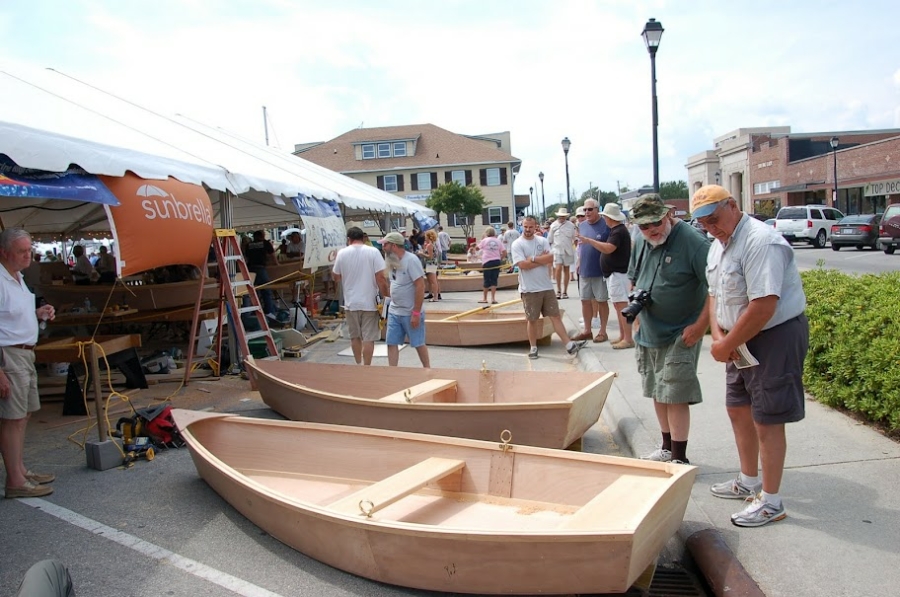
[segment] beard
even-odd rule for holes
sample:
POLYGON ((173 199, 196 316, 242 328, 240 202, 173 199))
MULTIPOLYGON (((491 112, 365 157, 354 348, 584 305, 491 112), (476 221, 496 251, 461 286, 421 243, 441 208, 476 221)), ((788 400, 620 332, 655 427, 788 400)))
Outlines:
POLYGON ((389 269, 393 271, 399 269, 401 261, 393 252, 385 254, 385 261, 386 265, 389 269))
POLYGON ((645 240, 654 248, 658 247, 666 242, 671 233, 673 224, 669 218, 666 218, 663 226, 661 231, 659 232, 660 236, 658 239, 652 239, 645 237, 645 240))

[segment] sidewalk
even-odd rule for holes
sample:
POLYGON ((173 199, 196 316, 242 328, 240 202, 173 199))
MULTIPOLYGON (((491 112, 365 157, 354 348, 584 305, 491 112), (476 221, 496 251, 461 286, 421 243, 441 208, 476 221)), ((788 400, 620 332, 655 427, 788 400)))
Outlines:
MULTIPOLYGON (((900 472, 900 445, 850 418, 813 401, 807 401, 805 420, 787 426, 788 451, 781 491, 788 518, 759 528, 741 528, 731 525, 730 515, 743 507, 741 502, 716 498, 709 491, 710 484, 733 478, 740 470, 730 424, 724 406, 724 365, 711 359, 707 335, 698 370, 705 402, 691 407, 692 425, 688 448, 690 462, 700 468, 679 536, 678 549, 696 532, 711 528, 717 529, 737 559, 768 597, 896 595, 900 584, 900 503, 896 498, 900 472)), ((633 350, 612 350, 608 343, 587 345, 579 355, 580 368, 589 371, 614 371, 618 373, 601 418, 612 431, 618 446, 636 456, 652 451, 662 441, 651 399, 643 398, 633 350)), ((570 330, 578 323, 577 300, 564 301, 570 330)), ((610 338, 617 338, 617 324, 610 324, 610 338)), ((729 595, 741 594, 729 588, 729 595)))

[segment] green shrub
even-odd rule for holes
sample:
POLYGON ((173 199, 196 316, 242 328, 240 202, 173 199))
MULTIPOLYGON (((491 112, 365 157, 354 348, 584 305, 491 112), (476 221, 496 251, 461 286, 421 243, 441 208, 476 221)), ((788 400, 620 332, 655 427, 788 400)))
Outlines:
POLYGON ((467 246, 463 243, 452 243, 449 250, 449 254, 467 254, 467 246))
POLYGON ((820 402, 859 413, 874 422, 886 424, 893 430, 900 429, 900 312, 897 307, 897 290, 900 286, 900 272, 854 276, 831 270, 818 269, 801 273, 808 303, 807 312, 810 323, 810 347, 805 363, 804 382, 808 391, 820 402))

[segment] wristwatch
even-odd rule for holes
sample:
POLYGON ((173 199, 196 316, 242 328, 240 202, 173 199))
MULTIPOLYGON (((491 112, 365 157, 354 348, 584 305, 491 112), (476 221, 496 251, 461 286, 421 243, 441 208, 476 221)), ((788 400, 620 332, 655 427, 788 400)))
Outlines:
POLYGON ((535 258, 534 254, 531 258, 531 262, 533 263, 535 262, 535 258))

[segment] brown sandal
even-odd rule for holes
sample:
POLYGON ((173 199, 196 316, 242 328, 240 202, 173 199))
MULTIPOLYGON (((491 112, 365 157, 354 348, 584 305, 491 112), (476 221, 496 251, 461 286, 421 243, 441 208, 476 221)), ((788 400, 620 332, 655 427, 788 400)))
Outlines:
POLYGON ((593 339, 594 344, 595 343, 600 343, 608 341, 608 337, 607 334, 603 333, 598 333, 593 339))

